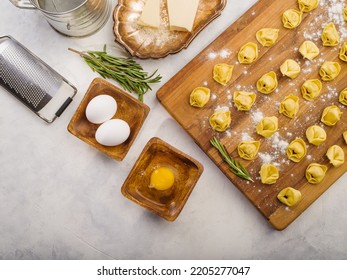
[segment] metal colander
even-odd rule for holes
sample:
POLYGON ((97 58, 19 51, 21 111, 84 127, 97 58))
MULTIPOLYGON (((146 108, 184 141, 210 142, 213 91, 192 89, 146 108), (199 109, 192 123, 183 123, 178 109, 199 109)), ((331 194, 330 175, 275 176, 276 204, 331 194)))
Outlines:
POLYGON ((60 116, 70 103, 77 92, 76 88, 67 81, 55 71, 18 42, 10 36, 0 37, 0 84, 4 87, 24 104, 43 119, 48 122, 53 122, 56 117, 60 116))

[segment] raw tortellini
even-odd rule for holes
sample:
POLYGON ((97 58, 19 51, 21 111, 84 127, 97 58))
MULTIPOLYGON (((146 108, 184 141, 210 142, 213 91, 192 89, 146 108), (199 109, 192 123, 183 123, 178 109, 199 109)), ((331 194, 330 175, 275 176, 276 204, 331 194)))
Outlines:
POLYGON ((205 87, 198 87, 194 89, 190 95, 190 105, 192 106, 201 108, 205 106, 208 102, 210 98, 210 89, 205 87))
POLYGON ((342 113, 339 107, 338 107, 334 105, 333 106, 329 106, 325 108, 323 112, 321 117, 321 121, 326 125, 329 126, 333 126, 340 120, 342 113))
POLYGON ((284 12, 282 16, 282 22, 284 27, 290 29, 296 28, 296 27, 300 25, 302 17, 302 12, 298 11, 294 9, 289 9, 284 12))
POLYGON ((298 97, 291 94, 289 96, 285 97, 285 99, 280 103, 280 107, 279 112, 287 117, 292 118, 294 118, 297 114, 299 110, 299 99, 298 97))
POLYGON ((278 118, 275 116, 271 116, 273 117, 266 117, 264 118, 257 124, 256 129, 257 133, 265 137, 270 137, 277 131, 278 127, 278 118))
POLYGON ((323 143, 326 139, 327 135, 325 131, 322 127, 315 125, 308 127, 306 131, 306 136, 308 140, 308 142, 316 146, 317 146, 323 143))
POLYGON ((326 154, 330 162, 334 167, 338 167, 342 165, 344 163, 345 159, 345 154, 343 150, 340 146, 336 145, 332 145, 328 150, 326 154))
POLYGON ((223 85, 225 85, 231 80, 234 67, 233 65, 225 64, 226 63, 215 64, 213 71, 213 79, 217 82, 223 85))
POLYGON ((311 41, 304 41, 302 45, 300 46, 299 51, 303 58, 307 59, 312 60, 319 55, 320 52, 317 46, 311 41))
POLYGON ((284 188, 286 189, 281 190, 277 196, 278 199, 284 204, 290 207, 293 206, 299 202, 302 196, 300 191, 290 187, 284 188))
POLYGON ((344 105, 347 106, 347 88, 346 88, 342 90, 339 95, 339 102, 344 105))
POLYGON ((307 151, 306 144, 301 138, 297 138, 290 143, 286 151, 288 158, 294 162, 300 162, 306 155, 307 151))
POLYGON ((253 105, 256 99, 256 94, 252 92, 251 92, 238 91, 234 93, 233 98, 235 104, 238 110, 243 111, 249 111, 253 105))
POLYGON ((327 170, 328 169, 325 165, 321 165, 317 163, 311 163, 307 168, 305 174, 307 181, 312 184, 317 184, 323 181, 324 178, 327 170))
POLYGON ((217 131, 221 132, 226 130, 229 126, 231 122, 231 112, 226 108, 222 108, 217 110, 216 110, 209 119, 209 122, 212 128, 216 131, 217 131))
POLYGON ((280 70, 284 77, 285 76, 286 76, 292 79, 296 78, 299 74, 301 71, 301 69, 299 65, 296 61, 291 59, 288 59, 280 66, 280 70))
POLYGON ((258 80, 256 85, 259 92, 266 94, 268 94, 272 92, 277 88, 278 84, 277 76, 275 72, 271 71, 271 72, 265 74, 258 80))
POLYGON ((250 42, 241 47, 238 53, 238 61, 242 64, 250 64, 255 61, 258 57, 258 48, 257 44, 250 42))
POLYGON ((344 42, 340 50, 339 57, 342 61, 347 62, 347 42, 344 42))
POLYGON ((253 160, 257 156, 260 145, 260 142, 258 141, 249 140, 241 142, 238 146, 238 153, 240 157, 246 160, 253 160))
POLYGON ((313 100, 319 96, 321 92, 322 88, 322 84, 320 80, 316 79, 313 79, 305 81, 301 88, 301 91, 303 98, 309 101, 313 100))
POLYGON ((347 131, 344 131, 343 133, 343 137, 346 144, 347 144, 347 131))
POLYGON ((341 68, 340 64, 336 62, 326 61, 325 61, 321 67, 319 73, 323 81, 331 81, 335 79, 339 74, 341 70, 341 68))
POLYGON ((298 0, 299 7, 300 11, 305 12, 309 12, 318 7, 319 1, 320 0, 298 0))
POLYGON ((275 184, 279 177, 279 172, 276 166, 272 164, 263 164, 261 167, 260 171, 259 173, 261 178, 261 182, 264 184, 275 184))
POLYGON ((266 28, 262 28, 264 29, 260 29, 256 34, 256 37, 258 41, 262 46, 269 47, 275 44, 278 38, 279 30, 280 29, 266 28))
POLYGON ((323 44, 323 46, 335 46, 339 44, 339 41, 340 37, 335 27, 334 23, 331 22, 325 26, 322 33, 321 37, 323 44))

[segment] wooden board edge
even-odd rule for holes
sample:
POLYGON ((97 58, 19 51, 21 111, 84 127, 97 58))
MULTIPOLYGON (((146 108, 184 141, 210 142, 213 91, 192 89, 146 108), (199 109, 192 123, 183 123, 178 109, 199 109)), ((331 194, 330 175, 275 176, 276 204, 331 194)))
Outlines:
MULTIPOLYGON (((339 167, 345 170, 341 173, 333 173, 334 175, 328 178, 331 183, 317 191, 312 199, 306 199, 305 195, 303 195, 302 201, 297 204, 295 211, 291 211, 290 208, 285 205, 280 207, 271 215, 268 218, 269 223, 277 230, 281 231, 285 229, 290 225, 305 211, 321 196, 331 187, 333 186, 335 182, 339 179, 346 173, 347 169, 346 163, 343 167, 339 167), (283 219, 283 216, 289 217, 287 219, 283 219)), ((319 185, 314 185, 307 183, 304 187, 308 192, 310 188, 319 188, 319 185)), ((334 168, 333 166, 329 168, 334 168)))

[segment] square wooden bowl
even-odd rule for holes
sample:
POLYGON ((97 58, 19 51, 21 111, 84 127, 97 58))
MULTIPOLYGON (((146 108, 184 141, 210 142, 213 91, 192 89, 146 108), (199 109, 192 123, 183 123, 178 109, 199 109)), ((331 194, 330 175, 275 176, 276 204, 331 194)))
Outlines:
POLYGON ((122 194, 129 199, 167 220, 172 222, 178 217, 203 171, 203 167, 199 162, 158 138, 154 137, 147 143, 128 176, 121 189, 122 194), (157 167, 169 167, 173 172, 175 176, 175 181, 173 186, 169 190, 159 191, 149 187, 151 174, 157 167))
POLYGON ((139 101, 120 89, 105 80, 100 78, 97 78, 93 80, 80 104, 72 118, 68 126, 68 131, 75 136, 110 157, 117 160, 123 160, 139 132, 150 110, 148 106, 139 101), (108 147, 100 144, 96 141, 95 136, 96 131, 100 124, 94 124, 88 121, 85 114, 85 111, 88 104, 93 98, 102 94, 106 94, 112 96, 116 100, 118 107, 114 118, 122 119, 128 123, 130 127, 130 134, 128 139, 123 143, 117 146, 108 147))

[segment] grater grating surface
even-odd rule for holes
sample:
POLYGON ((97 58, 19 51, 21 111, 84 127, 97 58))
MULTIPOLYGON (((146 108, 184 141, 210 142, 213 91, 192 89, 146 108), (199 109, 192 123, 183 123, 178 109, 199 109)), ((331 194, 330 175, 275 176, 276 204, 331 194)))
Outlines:
MULTIPOLYGON (((7 37, 0 37, 0 84, 4 87, 28 107, 37 114, 48 104, 66 81, 61 76, 42 61, 31 53, 11 37, 5 36, 7 37)), ((75 88, 71 87, 72 94, 68 97, 72 98, 76 92, 75 88)), ((57 111, 62 108, 56 108, 57 111)))

